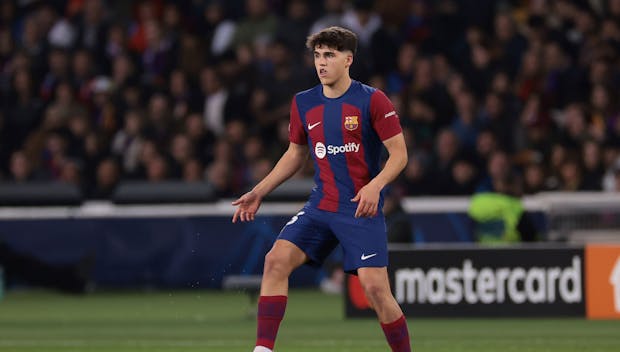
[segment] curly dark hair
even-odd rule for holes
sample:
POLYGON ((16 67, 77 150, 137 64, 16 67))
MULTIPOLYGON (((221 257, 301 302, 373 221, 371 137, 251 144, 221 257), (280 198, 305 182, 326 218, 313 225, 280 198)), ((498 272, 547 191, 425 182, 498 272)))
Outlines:
POLYGON ((350 51, 355 54, 357 46, 357 38, 356 34, 349 30, 341 27, 333 26, 324 29, 307 37, 306 46, 309 50, 313 50, 318 46, 324 46, 335 49, 339 51, 350 51))

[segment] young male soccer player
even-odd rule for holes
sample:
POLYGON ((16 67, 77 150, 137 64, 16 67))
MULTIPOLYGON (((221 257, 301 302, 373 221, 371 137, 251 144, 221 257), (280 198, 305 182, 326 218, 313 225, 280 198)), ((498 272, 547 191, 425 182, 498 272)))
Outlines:
POLYGON ((306 205, 286 224, 272 248, 266 256, 258 308, 257 340, 254 352, 268 352, 273 350, 277 332, 285 311, 288 291, 288 278, 292 271, 304 263, 320 264, 339 242, 343 246, 345 271, 356 273, 367 296, 377 315, 392 351, 410 351, 409 335, 405 317, 391 293, 386 267, 388 263, 385 221, 381 211, 382 201, 381 190, 399 174, 407 163, 406 146, 397 115, 391 102, 381 91, 352 80, 349 73, 357 43, 356 35, 351 31, 338 27, 330 27, 310 36, 306 46, 313 51, 315 67, 321 84, 297 94, 292 101, 290 117, 289 146, 272 171, 250 191, 231 203, 238 206, 231 221, 253 221, 264 196, 294 174, 304 163, 310 150, 315 166, 315 187, 306 205), (390 154, 384 167, 380 170, 380 153, 383 144, 390 154))

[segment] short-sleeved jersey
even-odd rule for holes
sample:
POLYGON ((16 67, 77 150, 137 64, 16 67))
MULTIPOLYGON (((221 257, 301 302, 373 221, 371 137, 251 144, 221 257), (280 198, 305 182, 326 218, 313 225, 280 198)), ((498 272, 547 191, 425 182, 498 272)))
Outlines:
MULTIPOLYGON (((384 141, 402 132, 398 116, 393 105, 383 92, 354 80, 348 90, 339 98, 328 98, 324 96, 321 84, 299 93, 294 97, 291 106, 289 133, 290 142, 303 145, 307 144, 314 161, 315 170, 314 179, 316 186, 313 190, 309 200, 310 205, 326 211, 349 213, 355 212, 357 204, 350 201, 358 191, 380 172, 381 153, 384 141)), ((378 207, 380 212, 383 202, 382 196, 378 207)))

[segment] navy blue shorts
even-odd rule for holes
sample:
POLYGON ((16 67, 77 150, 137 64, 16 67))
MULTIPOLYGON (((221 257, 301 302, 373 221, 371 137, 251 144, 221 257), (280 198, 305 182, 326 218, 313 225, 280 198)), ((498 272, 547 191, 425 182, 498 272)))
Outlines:
POLYGON ((372 218, 357 218, 348 214, 328 212, 308 206, 306 206, 292 218, 282 230, 278 238, 290 241, 302 250, 309 258, 309 265, 321 265, 325 259, 340 242, 342 247, 344 260, 343 267, 346 272, 355 273, 358 268, 365 267, 385 267, 388 263, 387 240, 385 220, 382 212, 372 218))

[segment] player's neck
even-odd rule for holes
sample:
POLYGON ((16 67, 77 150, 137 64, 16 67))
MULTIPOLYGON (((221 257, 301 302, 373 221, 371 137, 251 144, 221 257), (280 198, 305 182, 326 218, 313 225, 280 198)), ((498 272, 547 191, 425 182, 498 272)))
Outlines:
POLYGON ((349 75, 344 75, 344 76, 332 84, 330 85, 323 85, 323 93, 325 97, 330 98, 337 98, 343 95, 349 88, 352 82, 352 80, 349 75))

